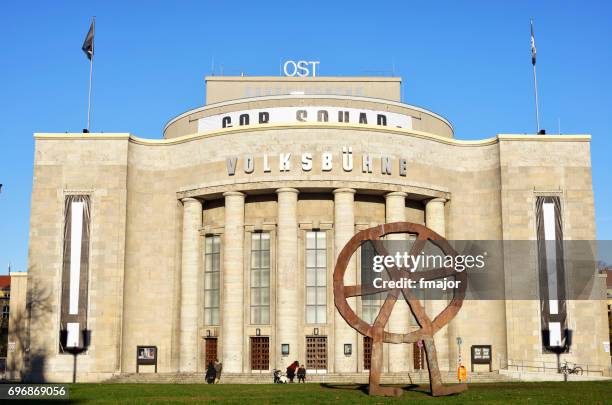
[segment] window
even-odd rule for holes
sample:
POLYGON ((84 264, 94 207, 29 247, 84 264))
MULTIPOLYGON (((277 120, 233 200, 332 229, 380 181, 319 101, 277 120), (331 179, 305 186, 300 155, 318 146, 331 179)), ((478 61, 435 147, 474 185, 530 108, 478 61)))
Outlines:
MULTIPOLYGON (((372 285, 374 277, 381 277, 384 279, 389 279, 386 271, 377 276, 372 270, 372 265, 376 252, 371 242, 362 243, 361 250, 361 285, 372 285)), ((379 292, 379 293, 361 296, 362 314, 362 319, 369 324, 373 324, 386 297, 386 292, 379 292)))
POLYGON ((261 232, 259 233, 252 233, 251 258, 251 324, 270 324, 270 234, 261 232))
POLYGON ((9 317, 9 305, 4 305, 2 309, 2 319, 8 319, 9 317))
POLYGON ((319 231, 308 231, 306 237, 306 323, 326 323, 326 307, 327 264, 326 233, 319 231))
POLYGON ((205 236, 205 250, 204 289, 204 324, 209 325, 219 325, 220 280, 220 235, 205 236))

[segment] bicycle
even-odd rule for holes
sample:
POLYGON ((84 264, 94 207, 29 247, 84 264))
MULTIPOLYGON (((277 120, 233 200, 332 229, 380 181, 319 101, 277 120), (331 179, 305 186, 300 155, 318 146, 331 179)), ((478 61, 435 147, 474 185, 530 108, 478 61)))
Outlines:
POLYGON ((571 374, 582 375, 583 373, 583 369, 575 364, 574 367, 570 367, 568 362, 566 360, 560 370, 561 370, 562 373, 567 375, 571 374))

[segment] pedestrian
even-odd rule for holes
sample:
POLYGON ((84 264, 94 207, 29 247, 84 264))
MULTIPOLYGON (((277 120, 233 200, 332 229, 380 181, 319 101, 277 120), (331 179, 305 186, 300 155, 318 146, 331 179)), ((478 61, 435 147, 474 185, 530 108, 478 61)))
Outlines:
POLYGON ((294 381, 296 371, 299 365, 299 363, 296 359, 289 367, 288 365, 286 372, 288 380, 289 378, 290 383, 293 383, 294 381))
POLYGON ((216 376, 216 371, 213 362, 209 362, 205 376, 205 381, 209 384, 213 384, 215 380, 216 376))
POLYGON ((306 370, 303 364, 298 368, 297 373, 298 383, 305 383, 306 371, 306 370))
POLYGON ((216 384, 220 383, 222 368, 222 363, 217 360, 216 360, 214 364, 214 366, 216 374, 215 384, 216 384))

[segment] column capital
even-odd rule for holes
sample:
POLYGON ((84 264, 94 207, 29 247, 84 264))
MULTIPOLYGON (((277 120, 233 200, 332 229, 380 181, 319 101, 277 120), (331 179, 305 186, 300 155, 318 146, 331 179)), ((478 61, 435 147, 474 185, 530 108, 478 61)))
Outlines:
POLYGON ((443 204, 447 202, 448 200, 446 198, 436 197, 438 198, 433 198, 427 201, 426 204, 433 203, 443 203, 443 204))
POLYGON ((405 198, 409 195, 405 192, 398 191, 394 191, 386 194, 385 193, 385 198, 392 197, 401 197, 405 198))
POLYGON ((245 194, 241 192, 237 191, 228 191, 226 192, 225 192, 221 195, 224 197, 232 196, 245 197, 245 194))
POLYGON ((196 202, 201 204, 201 201, 195 198, 191 197, 185 197, 187 198, 183 198, 180 200, 183 204, 187 203, 196 202))
POLYGON ((284 187, 282 188, 276 189, 276 194, 285 193, 292 193, 299 194, 300 191, 298 189, 286 187, 284 187))
POLYGON ((351 188, 337 188, 339 189, 334 189, 332 193, 335 194, 340 193, 355 194, 356 192, 357 191, 351 188))

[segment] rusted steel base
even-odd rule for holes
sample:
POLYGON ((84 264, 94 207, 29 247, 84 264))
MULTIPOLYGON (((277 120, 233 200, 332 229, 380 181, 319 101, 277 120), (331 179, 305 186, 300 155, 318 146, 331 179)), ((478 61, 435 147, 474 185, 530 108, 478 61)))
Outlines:
POLYGON ((467 384, 463 383, 462 384, 444 385, 442 383, 441 373, 438 366, 436 349, 433 340, 433 336, 430 338, 424 339, 424 345, 428 367, 429 374, 430 388, 432 396, 442 396, 449 395, 465 391, 467 390, 467 384))
POLYGON ((369 380, 369 389, 368 391, 369 395, 382 396, 401 396, 403 392, 402 388, 394 387, 384 387, 380 385, 383 356, 383 349, 382 334, 380 334, 374 338, 372 342, 371 361, 369 380))
MULTIPOLYGON (((408 288, 400 289, 377 290, 369 286, 354 285, 344 286, 344 276, 348 263, 363 241, 378 241, 387 234, 409 233, 417 235, 417 239, 412 247, 410 255, 417 256, 427 242, 433 243, 446 255, 456 256, 457 254, 447 241, 436 233, 422 225, 406 222, 397 222, 373 227, 359 232, 348 242, 339 254, 333 275, 334 299, 336 307, 341 315, 349 325, 363 335, 372 338, 372 353, 369 382, 369 395, 400 396, 403 392, 402 388, 380 386, 382 362, 383 343, 408 344, 423 340, 428 364, 431 392, 433 396, 442 396, 461 392, 467 390, 467 384, 444 386, 438 366, 436 351, 433 336, 443 327, 455 317, 462 305, 467 285, 467 278, 465 272, 455 272, 453 267, 442 268, 420 272, 408 273, 410 277, 416 277, 432 280, 453 277, 461 282, 459 287, 448 306, 432 320, 426 313, 418 298, 416 298, 408 288), (408 304, 412 313, 420 326, 420 329, 407 333, 392 333, 384 331, 396 301, 401 296, 408 304), (384 291, 388 294, 372 325, 360 319, 348 303, 348 298, 378 293, 384 291)), ((387 268, 387 273, 392 280, 397 280, 406 274, 395 268, 387 268)), ((384 255, 388 254, 381 243, 373 242, 377 254, 384 255)))

